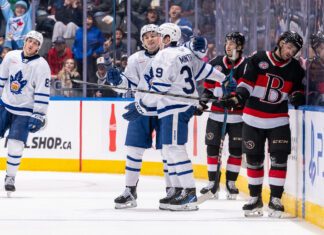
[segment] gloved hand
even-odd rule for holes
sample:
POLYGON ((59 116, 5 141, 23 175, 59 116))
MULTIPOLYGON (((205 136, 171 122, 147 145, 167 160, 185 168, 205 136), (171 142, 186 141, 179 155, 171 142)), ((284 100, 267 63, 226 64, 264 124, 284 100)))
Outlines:
POLYGON ((34 133, 38 131, 43 127, 45 126, 46 120, 45 115, 33 113, 31 117, 29 119, 28 124, 28 128, 30 132, 34 133))
POLYGON ((233 92, 235 92, 237 85, 237 84, 236 80, 232 77, 233 78, 229 77, 232 75, 228 75, 230 76, 227 76, 225 80, 223 81, 222 86, 224 94, 229 94, 233 92))
POLYGON ((138 102, 133 102, 131 103, 124 108, 128 111, 122 115, 124 119, 126 119, 128 121, 133 121, 140 117, 140 116, 144 114, 143 110, 142 109, 138 102))
POLYGON ((197 36, 192 39, 192 44, 193 48, 191 48, 195 51, 203 51, 207 50, 207 41, 205 37, 197 36))
POLYGON ((228 95, 225 96, 220 99, 220 103, 223 107, 231 110, 232 109, 236 108, 241 107, 243 106, 245 101, 242 96, 238 93, 233 92, 228 95))
POLYGON ((297 107, 305 104, 306 103, 306 99, 304 94, 303 93, 299 91, 296 91, 294 92, 290 95, 289 100, 291 104, 291 105, 295 106, 296 109, 297 107))
POLYGON ((108 70, 107 83, 112 84, 115 86, 117 86, 121 84, 122 82, 122 78, 121 78, 119 70, 116 68, 111 68, 108 70))
POLYGON ((207 104, 206 103, 208 102, 203 101, 199 101, 199 105, 196 107, 195 108, 194 114, 193 115, 197 116, 201 116, 203 114, 204 110, 208 109, 209 108, 207 104))

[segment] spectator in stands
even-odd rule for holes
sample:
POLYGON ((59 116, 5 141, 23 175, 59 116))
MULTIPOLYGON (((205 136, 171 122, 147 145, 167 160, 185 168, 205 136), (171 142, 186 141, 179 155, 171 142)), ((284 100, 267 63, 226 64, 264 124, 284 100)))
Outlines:
POLYGON ((23 47, 25 35, 32 29, 32 5, 28 8, 27 2, 21 0, 16 2, 14 11, 11 10, 10 5, 7 0, 1 0, 1 7, 2 13, 6 21, 6 30, 4 47, 8 47, 14 49, 20 49, 23 47))
POLYGON ((125 54, 121 56, 121 60, 120 67, 119 68, 120 72, 124 72, 127 65, 128 58, 127 54, 125 54))
POLYGON ((182 17, 182 10, 181 6, 176 4, 172 4, 169 10, 170 22, 176 24, 180 27, 182 36, 182 40, 179 42, 181 43, 185 42, 189 40, 192 35, 193 37, 192 23, 187 19, 182 17))
POLYGON ((48 1, 48 5, 47 9, 48 11, 51 15, 55 15, 56 10, 57 10, 61 9, 64 5, 64 0, 50 0, 48 1))
POLYGON ((77 29, 82 26, 82 6, 80 0, 65 0, 64 2, 64 6, 61 8, 56 10, 55 16, 56 22, 54 26, 52 38, 53 43, 58 36, 62 36, 65 38, 74 38, 76 33, 77 29))
POLYGON ((6 47, 2 49, 0 59, 0 64, 1 64, 6 54, 10 51, 11 51, 11 49, 7 47, 6 47))
MULTIPOLYGON (((87 74, 88 82, 94 83, 98 80, 93 80, 96 69, 96 59, 103 54, 103 50, 104 38, 100 30, 96 26, 92 15, 89 14, 87 17, 86 27, 87 27, 87 64, 87 74)), ((76 32, 75 40, 73 46, 73 53, 78 65, 79 70, 80 74, 82 70, 83 50, 83 27, 80 27, 76 32)))
POLYGON ((62 93, 63 96, 68 97, 75 97, 82 96, 82 92, 81 88, 78 84, 73 82, 74 79, 79 80, 80 80, 80 75, 77 70, 77 65, 74 59, 68 59, 64 62, 63 67, 59 73, 58 72, 57 78, 61 83, 61 88, 63 88, 62 93))
POLYGON ((211 38, 215 38, 215 26, 216 22, 215 7, 215 1, 213 0, 203 0, 202 3, 201 8, 198 9, 198 27, 201 33, 204 37, 208 36, 211 38))
POLYGON ((122 29, 118 28, 117 30, 116 28, 116 40, 115 47, 114 49, 113 39, 111 35, 107 35, 107 38, 105 42, 104 43, 104 48, 105 48, 103 57, 107 58, 109 57, 112 58, 115 64, 115 66, 119 67, 121 62, 122 61, 120 61, 123 54, 127 54, 127 44, 123 42, 124 33, 122 29))
POLYGON ((182 16, 185 17, 189 17, 194 15, 194 4, 195 6, 194 0, 185 0, 187 1, 179 0, 172 0, 171 3, 171 5, 177 5, 181 7, 182 9, 182 16))
MULTIPOLYGON (((132 10, 132 18, 131 18, 133 22, 139 30, 137 31, 140 32, 140 30, 144 25, 151 24, 159 25, 163 23, 163 22, 160 18, 161 12, 159 8, 155 7, 148 7, 145 16, 144 20, 142 16, 143 15, 135 14, 132 10)), ((142 46, 142 42, 140 40, 140 36, 139 34, 134 38, 138 39, 137 41, 137 45, 141 47, 142 46)))
POLYGON ((91 0, 90 3, 88 3, 87 7, 89 12, 95 17, 96 17, 104 13, 107 14, 111 14, 113 11, 113 7, 112 9, 113 4, 113 0, 91 0))
POLYGON ((65 40, 62 36, 58 36, 54 42, 54 47, 51 48, 48 52, 48 62, 51 69, 51 76, 55 78, 60 70, 62 69, 64 61, 73 58, 72 52, 70 48, 66 46, 66 44, 65 40))
MULTIPOLYGON (((104 57, 99 57, 97 60, 97 71, 95 74, 97 81, 98 85, 109 85, 106 81, 107 79, 107 71, 104 57)), ((106 87, 102 87, 98 86, 99 89, 94 92, 94 97, 115 97, 118 95, 113 90, 106 87)))

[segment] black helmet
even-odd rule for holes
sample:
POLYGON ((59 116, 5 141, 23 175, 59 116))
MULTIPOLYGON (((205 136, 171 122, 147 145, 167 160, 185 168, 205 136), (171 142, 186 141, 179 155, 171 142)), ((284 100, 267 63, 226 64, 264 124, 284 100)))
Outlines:
POLYGON ((243 49, 245 42, 245 38, 243 34, 239 32, 233 32, 226 34, 225 39, 226 40, 231 40, 233 41, 238 45, 242 46, 243 49))
POLYGON ((279 48, 279 44, 282 40, 287 43, 289 42, 295 45, 298 50, 298 51, 302 48, 303 44, 303 40, 301 36, 297 33, 293 31, 287 31, 285 32, 284 32, 280 35, 278 40, 277 45, 279 48))
POLYGON ((316 51, 316 48, 322 43, 324 43, 324 36, 323 32, 319 31, 316 33, 315 33, 310 36, 310 40, 311 46, 314 51, 316 51))

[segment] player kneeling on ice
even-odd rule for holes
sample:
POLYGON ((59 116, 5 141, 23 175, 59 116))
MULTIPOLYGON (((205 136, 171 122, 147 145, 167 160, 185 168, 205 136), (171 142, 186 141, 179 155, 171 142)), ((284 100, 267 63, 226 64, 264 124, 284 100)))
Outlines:
MULTIPOLYGON (((193 171, 192 164, 187 154, 185 145, 188 138, 188 124, 191 118, 195 113, 199 115, 206 106, 199 106, 198 100, 179 97, 168 96, 168 93, 183 96, 199 97, 196 88, 196 81, 205 78, 213 78, 220 82, 224 81, 225 75, 217 71, 210 65, 205 63, 200 59, 194 55, 190 47, 178 46, 178 42, 181 37, 181 31, 179 27, 172 23, 164 23, 159 28, 159 34, 161 38, 164 49, 160 50, 153 60, 152 65, 153 78, 151 84, 152 86, 150 90, 157 93, 162 93, 162 95, 150 94, 146 94, 139 100, 130 104, 125 108, 129 111, 122 116, 127 120, 132 121, 150 112, 155 112, 159 119, 161 131, 162 150, 167 166, 166 172, 169 176, 170 182, 170 186, 167 191, 167 197, 160 199, 160 209, 167 209, 177 211, 184 211, 197 210, 197 200, 195 183, 193 177, 193 171)), ((207 45, 205 42, 201 44, 207 45)))
POLYGON ((270 153, 271 165, 269 172, 270 198, 269 207, 269 217, 281 217, 284 211, 284 207, 281 203, 281 198, 284 191, 284 185, 286 177, 288 156, 291 151, 291 134, 289 125, 288 106, 288 99, 293 106, 303 105, 305 102, 304 89, 302 82, 304 75, 304 71, 297 60, 293 58, 303 46, 303 40, 300 35, 292 31, 286 31, 278 39, 276 50, 272 51, 261 51, 254 54, 249 60, 242 78, 239 83, 235 92, 222 99, 223 105, 229 109, 241 106, 244 106, 243 113, 243 127, 242 131, 243 153, 246 154, 249 189, 251 198, 243 207, 245 216, 263 216, 262 188, 264 172, 265 146, 266 139, 268 142, 268 152, 270 153))
POLYGON ((5 189, 10 197, 10 193, 15 191, 15 177, 19 167, 24 147, 28 137, 29 132, 35 133, 41 129, 45 123, 45 117, 49 101, 50 83, 50 77, 51 75, 49 66, 45 59, 39 56, 38 52, 42 45, 43 41, 43 35, 35 31, 31 31, 26 35, 23 50, 16 50, 8 52, 3 61, 0 67, 0 137, 4 137, 5 131, 10 130, 7 139, 8 153, 5 183, 5 189))

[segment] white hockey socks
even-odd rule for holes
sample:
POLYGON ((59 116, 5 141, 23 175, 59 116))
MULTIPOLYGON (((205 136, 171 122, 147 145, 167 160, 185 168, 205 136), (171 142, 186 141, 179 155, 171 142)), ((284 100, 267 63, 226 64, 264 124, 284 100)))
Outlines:
POLYGON ((7 167, 7 175, 10 176, 16 176, 21 160, 23 151, 24 149, 24 143, 21 141, 20 141, 13 139, 8 139, 7 147, 8 147, 7 167))
POLYGON ((128 146, 128 152, 126 160, 125 177, 126 175, 126 186, 136 186, 137 182, 139 178, 140 172, 142 165, 142 159, 145 149, 136 147, 128 146))

